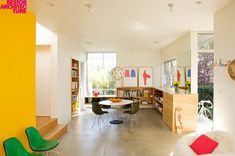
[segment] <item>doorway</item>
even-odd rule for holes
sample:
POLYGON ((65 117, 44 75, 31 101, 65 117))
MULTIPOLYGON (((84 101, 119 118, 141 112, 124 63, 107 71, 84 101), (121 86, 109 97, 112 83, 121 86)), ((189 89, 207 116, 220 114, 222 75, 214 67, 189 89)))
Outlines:
POLYGON ((199 129, 202 131, 209 131, 213 129, 214 99, 214 55, 213 50, 214 52, 214 46, 213 33, 199 33, 198 37, 199 41, 198 64, 198 83, 199 113, 199 129))

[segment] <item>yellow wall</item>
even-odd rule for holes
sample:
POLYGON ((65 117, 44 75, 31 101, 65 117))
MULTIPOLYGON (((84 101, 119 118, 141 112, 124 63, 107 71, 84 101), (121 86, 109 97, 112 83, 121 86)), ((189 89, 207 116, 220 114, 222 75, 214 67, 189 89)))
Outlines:
POLYGON ((4 155, 2 143, 6 138, 14 136, 18 137, 24 144, 28 146, 26 136, 24 131, 26 127, 31 126, 35 126, 36 122, 36 119, 35 84, 35 40, 36 19, 34 15, 28 13, 26 14, 13 14, 11 10, 0 10, 0 156, 4 155))

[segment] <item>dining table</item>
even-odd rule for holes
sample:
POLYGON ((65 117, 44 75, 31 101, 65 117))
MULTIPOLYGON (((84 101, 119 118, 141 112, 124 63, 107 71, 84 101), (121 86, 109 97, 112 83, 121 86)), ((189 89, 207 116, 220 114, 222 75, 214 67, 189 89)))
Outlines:
POLYGON ((120 114, 119 116, 120 110, 119 110, 122 106, 126 105, 134 103, 133 102, 133 100, 123 99, 119 100, 121 101, 115 102, 114 102, 110 100, 104 100, 99 102, 100 105, 105 105, 113 107, 111 108, 116 108, 116 115, 117 113, 116 117, 109 122, 111 124, 122 124, 123 122, 124 121, 120 119, 120 114))

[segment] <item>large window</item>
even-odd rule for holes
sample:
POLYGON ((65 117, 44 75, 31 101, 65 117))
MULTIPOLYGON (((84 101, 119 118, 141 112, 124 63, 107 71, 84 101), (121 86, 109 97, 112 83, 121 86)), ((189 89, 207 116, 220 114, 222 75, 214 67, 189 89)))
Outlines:
POLYGON ((173 81, 176 80, 176 73, 177 67, 177 63, 176 59, 172 59, 174 60, 171 60, 164 62, 164 86, 168 87, 172 87, 173 81))
POLYGON ((114 95, 115 93, 115 81, 112 77, 111 75, 111 71, 116 65, 116 53, 87 53, 87 66, 88 86, 88 95, 92 95, 93 91, 99 91, 100 95, 114 95))

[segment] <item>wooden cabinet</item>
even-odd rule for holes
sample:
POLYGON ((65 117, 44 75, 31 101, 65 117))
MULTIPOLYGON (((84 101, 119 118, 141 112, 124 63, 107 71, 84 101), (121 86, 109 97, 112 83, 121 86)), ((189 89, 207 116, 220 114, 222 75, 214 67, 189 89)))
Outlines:
POLYGON ((175 111, 177 107, 181 108, 182 110, 182 118, 183 128, 183 132, 191 131, 195 131, 197 128, 198 108, 198 98, 197 94, 187 94, 173 93, 163 92, 163 120, 166 125, 174 132, 176 132, 176 122, 175 111))

